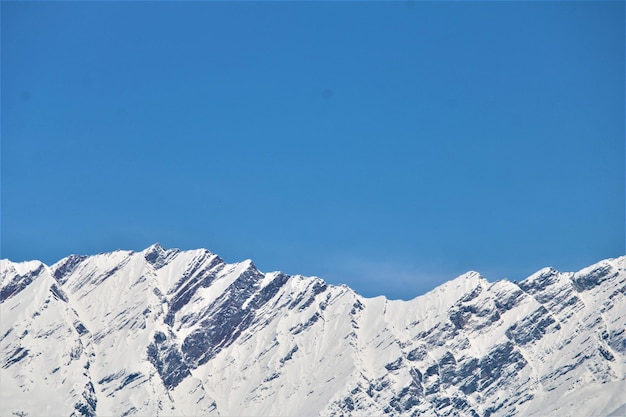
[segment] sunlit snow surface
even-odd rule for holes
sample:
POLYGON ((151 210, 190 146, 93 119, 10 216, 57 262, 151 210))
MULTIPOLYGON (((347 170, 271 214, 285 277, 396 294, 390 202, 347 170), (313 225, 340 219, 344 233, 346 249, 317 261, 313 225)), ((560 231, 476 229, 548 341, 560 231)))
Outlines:
POLYGON ((71 256, 49 267, 37 261, 18 263, 0 260, 0 416, 23 412, 29 416, 88 415, 113 416, 142 415, 302 416, 327 415, 523 416, 605 416, 626 414, 626 257, 606 260, 575 273, 563 273, 547 268, 516 284, 505 280, 491 283, 473 271, 410 301, 390 301, 383 297, 363 298, 346 286, 330 286, 320 279, 259 272, 251 261, 228 265, 212 252, 166 250, 156 244, 141 252, 118 251, 89 257, 71 256))

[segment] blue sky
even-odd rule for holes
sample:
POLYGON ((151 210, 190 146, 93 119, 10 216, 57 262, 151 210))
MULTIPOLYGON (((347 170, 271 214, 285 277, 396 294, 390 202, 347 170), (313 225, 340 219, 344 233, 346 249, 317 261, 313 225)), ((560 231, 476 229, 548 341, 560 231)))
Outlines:
POLYGON ((230 262, 251 258, 260 269, 321 276, 331 283, 346 283, 363 295, 410 299, 468 270, 478 270, 489 279, 521 279, 544 266, 573 271, 599 260, 625 254, 625 163, 624 2, 236 2, 1 2, 2 43, 1 88, 2 257, 14 260, 39 259, 51 263, 71 253, 91 254, 120 248, 139 250, 159 241, 164 247, 208 248, 230 262))

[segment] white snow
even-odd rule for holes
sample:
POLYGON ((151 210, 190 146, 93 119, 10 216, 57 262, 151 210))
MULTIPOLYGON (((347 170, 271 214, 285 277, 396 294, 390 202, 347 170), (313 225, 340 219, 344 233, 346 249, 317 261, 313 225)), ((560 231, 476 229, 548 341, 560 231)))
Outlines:
MULTIPOLYGON (((321 287, 322 279, 293 276, 255 311, 250 301, 279 277, 279 272, 263 274, 236 307, 250 315, 233 330, 241 333, 221 348, 213 358, 191 370, 191 375, 169 391, 146 353, 157 331, 167 335, 176 349, 222 306, 238 277, 255 268, 250 260, 228 265, 207 250, 183 251, 167 250, 155 245, 141 252, 119 251, 86 257, 58 283, 52 275, 65 260, 48 267, 37 261, 17 263, 0 260, 0 289, 21 276, 33 274, 31 284, 0 302, 0 416, 22 411, 34 415, 71 415, 75 404, 84 400, 89 382, 94 386, 98 415, 138 414, 143 415, 378 415, 388 413, 434 415, 433 398, 463 398, 481 416, 490 405, 501 405, 492 415, 556 416, 579 415, 606 417, 626 403, 626 359, 617 339, 626 327, 626 257, 605 260, 575 273, 561 273, 552 269, 541 270, 524 281, 529 285, 539 282, 546 273, 554 274, 554 282, 537 292, 523 292, 517 284, 505 280, 490 283, 476 272, 470 272, 410 301, 364 298, 345 286, 321 287), (461 392, 461 382, 444 382, 442 358, 454 356, 456 373, 472 361, 488 361, 494 351, 511 344, 521 361, 503 364, 498 379, 476 391, 461 392), (573 283, 600 270, 607 272, 598 285, 579 292, 573 283), (188 294, 190 298, 175 312, 172 326, 163 322, 173 302, 188 294), (422 395, 417 403, 407 405, 403 392, 420 384, 422 395), (154 266, 145 258, 155 250, 167 261, 154 266), (398 412, 388 408, 393 403, 408 409, 398 412), (67 302, 51 291, 55 285, 67 302), (436 374, 425 375, 432 366, 436 374)), ((438 413, 455 415, 452 406, 442 406, 438 413)), ((476 374, 485 384, 489 375, 476 374)))

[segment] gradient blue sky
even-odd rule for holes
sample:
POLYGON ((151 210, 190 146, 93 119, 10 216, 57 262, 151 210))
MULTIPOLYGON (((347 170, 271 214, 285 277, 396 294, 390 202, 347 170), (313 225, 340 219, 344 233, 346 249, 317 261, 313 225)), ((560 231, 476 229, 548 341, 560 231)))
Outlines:
POLYGON ((331 283, 346 283, 365 296, 384 294, 393 298, 411 298, 468 270, 478 270, 489 279, 521 279, 544 266, 573 271, 601 259, 625 254, 625 161, 624 2, 236 2, 1 2, 2 196, 2 257, 14 260, 39 259, 51 263, 71 253, 90 254, 122 248, 140 250, 153 243, 185 249, 206 247, 230 262, 251 258, 260 269, 321 276, 331 283))

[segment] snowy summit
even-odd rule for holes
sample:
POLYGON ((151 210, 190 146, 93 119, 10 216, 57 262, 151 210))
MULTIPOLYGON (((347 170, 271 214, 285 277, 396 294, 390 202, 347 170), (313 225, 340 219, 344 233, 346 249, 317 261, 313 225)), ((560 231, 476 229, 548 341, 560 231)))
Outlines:
POLYGON ((209 415, 307 416, 328 415, 447 416, 596 416, 623 415, 626 408, 626 257, 605 260, 575 273, 544 269, 520 282, 490 282, 473 271, 410 301, 391 301, 382 297, 364 298, 346 286, 332 286, 320 279, 260 272, 250 260, 230 265, 208 250, 181 251, 154 245, 141 252, 119 251, 91 256, 69 256, 50 266, 36 261, 18 263, 0 260, 0 415, 154 416, 209 415))

